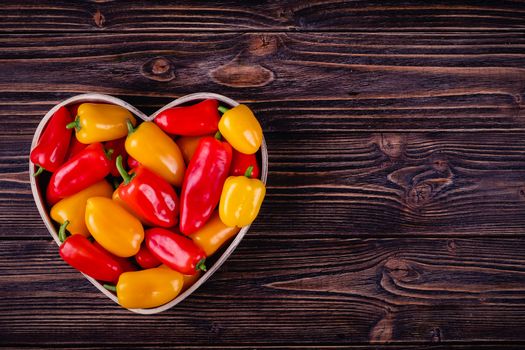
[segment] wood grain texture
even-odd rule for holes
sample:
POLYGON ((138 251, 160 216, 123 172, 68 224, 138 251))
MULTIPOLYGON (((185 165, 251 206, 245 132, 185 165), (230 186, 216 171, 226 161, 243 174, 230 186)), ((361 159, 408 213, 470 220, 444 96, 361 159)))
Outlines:
POLYGON ((8 133, 17 133, 21 114, 39 119, 51 105, 70 95, 91 91, 117 95, 150 112, 174 98, 195 91, 218 92, 251 104, 258 111, 264 113, 265 132, 288 130, 300 132, 309 131, 459 131, 508 130, 525 131, 523 110, 525 89, 525 31, 480 33, 471 32, 446 34, 366 33, 326 33, 126 34, 0 35, 0 62, 4 68, 0 80, 2 115, 8 133))
POLYGON ((277 345, 282 344, 303 345, 374 342, 378 343, 421 342, 452 343, 467 339, 494 341, 508 340, 525 341, 523 332, 525 305, 525 247, 523 239, 355 239, 314 237, 307 239, 284 236, 272 240, 250 233, 230 259, 210 281, 186 301, 173 309, 155 316, 135 315, 119 308, 101 294, 75 271, 59 260, 55 243, 50 241, 0 242, 0 312, 0 343, 6 345, 23 339, 26 345, 65 345, 88 343, 94 339, 101 344, 207 344, 213 340, 214 345, 243 344, 277 345), (17 261, 22 254, 24 258, 24 266, 17 261), (65 336, 72 329, 83 330, 65 336))
POLYGON ((30 32, 89 31, 97 32, 116 31, 216 31, 285 30, 308 31, 331 30, 375 30, 380 29, 414 31, 426 30, 453 31, 468 29, 480 31, 501 31, 525 27, 524 18, 525 12, 522 1, 467 1, 452 3, 445 1, 320 1, 218 1, 150 1, 146 3, 139 1, 129 1, 124 4, 116 1, 91 1, 75 2, 46 0, 42 1, 4 1, 0 10, 0 30, 7 32, 30 32))

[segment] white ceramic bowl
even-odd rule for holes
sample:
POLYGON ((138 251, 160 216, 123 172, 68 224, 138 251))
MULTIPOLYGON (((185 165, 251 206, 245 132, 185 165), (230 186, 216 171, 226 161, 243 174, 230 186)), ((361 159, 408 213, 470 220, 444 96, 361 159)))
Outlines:
MULTIPOLYGON (((179 98, 169 103, 154 113, 149 117, 125 101, 109 95, 91 93, 74 96, 58 104, 48 111, 37 127, 32 141, 31 150, 36 146, 47 122, 60 107, 85 102, 107 103, 121 106, 127 109, 137 117, 145 121, 151 121, 163 110, 193 101, 197 101, 210 98, 215 99, 222 103, 233 107, 239 103, 225 96, 213 93, 202 92, 188 95, 179 98)), ((141 314, 153 314, 168 310, 182 301, 202 285, 206 280, 212 276, 234 251, 250 228, 250 225, 242 228, 222 254, 210 268, 198 279, 196 283, 179 295, 173 300, 159 307, 146 309, 129 309, 130 311, 141 314)), ((56 230, 49 215, 43 198, 40 194, 34 174, 35 170, 35 165, 29 160, 29 171, 31 187, 34 199, 42 219, 48 230, 59 247, 61 243, 56 230)), ((268 157, 266 144, 263 136, 262 146, 260 150, 261 154, 261 180, 266 183, 268 168, 268 157)), ((95 287, 113 301, 118 304, 117 296, 107 290, 96 280, 84 274, 85 278, 91 282, 95 287)), ((59 258, 57 251, 57 259, 59 258)))

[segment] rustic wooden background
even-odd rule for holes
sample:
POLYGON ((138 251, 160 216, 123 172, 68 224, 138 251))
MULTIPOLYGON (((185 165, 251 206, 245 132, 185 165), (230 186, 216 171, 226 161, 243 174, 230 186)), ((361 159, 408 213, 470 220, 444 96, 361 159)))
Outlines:
POLYGON ((377 349, 417 349, 433 343, 438 350, 454 344, 459 348, 523 348, 525 344, 525 5, 524 1, 289 1, 180 1, 0 1, 0 346, 57 347, 89 346, 194 348, 237 346, 258 348, 294 346, 298 348, 349 345, 360 349, 372 342, 377 349), (173 310, 154 316, 138 316, 116 306, 60 259, 33 202, 27 173, 30 142, 39 120, 54 104, 75 94, 93 92, 113 94, 150 113, 178 96, 201 91, 217 92, 249 104, 261 120, 268 143, 270 163, 268 195, 256 224, 226 264, 196 293, 173 310))

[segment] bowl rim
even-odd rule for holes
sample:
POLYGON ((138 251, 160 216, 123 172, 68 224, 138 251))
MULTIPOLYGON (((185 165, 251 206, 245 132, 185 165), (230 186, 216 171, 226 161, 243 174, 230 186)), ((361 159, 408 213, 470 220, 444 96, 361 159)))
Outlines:
MULTIPOLYGON (((108 103, 118 105, 127 109, 137 117, 145 121, 152 121, 158 114, 167 109, 186 103, 198 100, 213 99, 233 107, 240 105, 237 101, 222 95, 216 93, 206 92, 199 92, 182 96, 165 105, 149 116, 144 113, 132 105, 119 98, 109 95, 97 93, 89 93, 77 95, 69 98, 57 104, 48 111, 39 123, 34 134, 31 145, 31 151, 35 148, 42 133, 49 120, 58 109, 62 107, 77 103, 89 102, 108 103)), ((169 309, 173 307, 184 300, 208 280, 222 265, 229 257, 237 247, 249 229, 251 224, 242 228, 223 253, 211 267, 204 273, 200 277, 193 285, 169 302, 158 307, 145 309, 143 308, 133 308, 128 310, 140 314, 149 315, 159 313, 169 309)), ((29 158, 29 173, 31 189, 36 206, 44 223, 55 242, 59 247, 61 243, 58 237, 58 234, 46 209, 44 201, 38 190, 36 178, 34 176, 35 170, 35 166, 29 158)), ((264 134, 261 146, 261 181, 266 184, 268 172, 268 154, 264 134)), ((95 287, 109 298, 118 304, 117 297, 96 280, 82 273, 86 279, 92 283, 95 287)))

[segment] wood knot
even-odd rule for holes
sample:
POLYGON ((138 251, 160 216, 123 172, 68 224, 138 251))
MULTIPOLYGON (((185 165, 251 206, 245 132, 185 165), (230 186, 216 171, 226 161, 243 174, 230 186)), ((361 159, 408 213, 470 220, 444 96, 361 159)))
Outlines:
POLYGON ((431 199, 432 195, 432 185, 425 183, 421 183, 409 189, 406 197, 406 201, 409 206, 416 208, 422 206, 427 203, 431 199))
POLYGON ((249 87, 259 87, 264 86, 270 83, 274 80, 274 76, 273 72, 257 64, 247 64, 241 63, 235 60, 225 65, 221 66, 216 69, 211 71, 210 74, 212 80, 221 85, 238 88, 249 87))
POLYGON ((525 200, 525 186, 523 186, 518 189, 518 193, 519 197, 523 200, 525 200))
POLYGON ((105 16, 103 15, 99 9, 97 9, 97 10, 93 16, 93 20, 95 24, 98 28, 103 28, 105 23, 105 16))
POLYGON ((396 258, 391 258, 386 261, 384 265, 384 269, 385 273, 393 279, 405 282, 408 282, 416 280, 419 278, 419 274, 410 264, 410 263, 404 260, 396 258))
POLYGON ((173 64, 170 60, 164 57, 155 57, 144 64, 141 69, 141 74, 147 78, 152 80, 164 82, 174 80, 175 76, 173 64))
POLYGON ((448 240, 446 244, 447 246, 447 251, 448 251, 453 254, 456 254, 457 246, 456 242, 453 240, 448 240))
POLYGON ((442 340, 441 329, 436 327, 436 328, 431 329, 430 333, 432 341, 433 342, 441 342, 442 340))
POLYGON ((388 312, 384 317, 379 320, 372 328, 369 334, 369 338, 371 343, 386 343, 392 341, 394 322, 394 317, 392 313, 388 312))
POLYGON ((391 158, 398 158, 403 155, 406 141, 404 135, 396 134, 385 133, 380 136, 379 146, 382 152, 391 158))
POLYGON ((448 161, 444 159, 437 159, 433 161, 432 166, 436 171, 443 173, 449 170, 448 161))
POLYGON ((265 35, 256 35, 252 36, 249 45, 249 52, 256 56, 265 56, 270 55, 276 52, 278 48, 278 41, 276 36, 263 34, 265 35))

